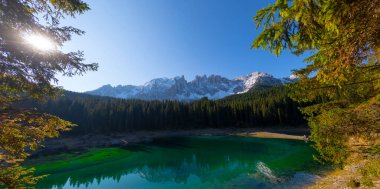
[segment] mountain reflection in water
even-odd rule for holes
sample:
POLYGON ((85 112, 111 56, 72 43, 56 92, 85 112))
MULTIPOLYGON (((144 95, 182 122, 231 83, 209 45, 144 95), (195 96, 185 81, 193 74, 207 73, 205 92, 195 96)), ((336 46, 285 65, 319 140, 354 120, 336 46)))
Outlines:
POLYGON ((269 139, 227 136, 229 137, 186 137, 155 140, 152 144, 130 146, 125 148, 111 148, 99 149, 83 153, 80 157, 75 157, 36 164, 38 174, 50 174, 50 176, 40 182, 37 188, 182 188, 287 188, 291 186, 295 188, 301 188, 315 181, 316 176, 312 174, 319 166, 312 158, 314 150, 302 141, 278 139, 269 139))

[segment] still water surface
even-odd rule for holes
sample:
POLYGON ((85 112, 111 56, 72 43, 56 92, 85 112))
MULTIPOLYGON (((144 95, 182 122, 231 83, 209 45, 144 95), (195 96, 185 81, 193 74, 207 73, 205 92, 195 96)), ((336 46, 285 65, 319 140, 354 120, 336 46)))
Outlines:
POLYGON ((65 153, 30 160, 30 164, 37 168, 37 174, 51 174, 38 183, 37 188, 55 188, 74 189, 85 188, 104 189, 108 188, 155 189, 170 189, 205 188, 209 189, 234 188, 303 188, 314 181, 316 177, 313 173, 321 167, 313 160, 312 155, 316 152, 304 141, 280 139, 271 139, 231 136, 213 136, 211 137, 185 137, 158 139, 149 144, 129 146, 124 148, 110 148, 96 149, 76 154, 65 153))

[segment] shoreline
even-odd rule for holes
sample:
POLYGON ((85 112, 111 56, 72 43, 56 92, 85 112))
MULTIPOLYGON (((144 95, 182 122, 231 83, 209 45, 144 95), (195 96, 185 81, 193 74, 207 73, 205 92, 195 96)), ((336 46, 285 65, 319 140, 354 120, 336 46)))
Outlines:
POLYGON ((299 135, 284 134, 280 133, 273 132, 257 131, 258 132, 243 133, 235 134, 238 136, 246 136, 250 137, 265 138, 276 138, 285 139, 302 140, 308 140, 306 134, 301 136, 299 135))
POLYGON ((270 138, 288 139, 297 140, 307 140, 306 136, 308 136, 310 132, 308 128, 302 127, 285 127, 279 128, 273 127, 271 128, 242 128, 212 129, 177 130, 157 131, 139 131, 127 133, 94 134, 71 136, 65 136, 45 141, 42 147, 33 153, 33 155, 40 155, 67 151, 84 150, 92 148, 107 147, 119 147, 133 144, 148 143, 157 138, 189 136, 242 136, 247 137, 270 138))

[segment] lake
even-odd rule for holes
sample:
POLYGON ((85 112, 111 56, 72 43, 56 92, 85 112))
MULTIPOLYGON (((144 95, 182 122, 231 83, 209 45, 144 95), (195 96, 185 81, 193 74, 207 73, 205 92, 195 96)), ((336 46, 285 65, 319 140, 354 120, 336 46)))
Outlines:
POLYGON ((51 174, 37 184, 37 188, 62 188, 66 189, 93 188, 130 188, 134 189, 163 188, 167 189, 208 188, 302 188, 314 182, 316 178, 314 174, 321 166, 314 161, 312 156, 315 152, 308 143, 300 140, 277 139, 231 136, 200 136, 198 137, 181 137, 161 139, 157 139, 148 144, 132 145, 121 148, 103 148, 74 153, 64 153, 31 159, 28 164, 36 167, 36 174, 51 174))

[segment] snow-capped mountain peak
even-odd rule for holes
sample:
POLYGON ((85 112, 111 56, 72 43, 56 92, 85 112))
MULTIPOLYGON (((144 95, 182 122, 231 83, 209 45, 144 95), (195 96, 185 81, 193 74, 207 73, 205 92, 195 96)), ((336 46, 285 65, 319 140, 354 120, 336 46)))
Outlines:
POLYGON ((292 80, 300 78, 295 74, 291 74, 289 77, 289 79, 293 79, 292 80))
POLYGON ((157 78, 145 83, 143 86, 144 88, 149 89, 165 89, 169 88, 175 84, 175 79, 173 78, 170 79, 165 77, 163 78, 157 78))
POLYGON ((273 78, 273 76, 269 74, 261 72, 252 72, 246 76, 242 76, 235 79, 235 80, 242 81, 244 85, 244 90, 238 93, 244 93, 250 90, 259 80, 259 79, 264 78, 273 78))
POLYGON ((278 79, 269 74, 261 72, 253 72, 245 76, 238 77, 232 80, 218 75, 214 75, 206 76, 208 75, 197 76, 191 81, 187 81, 184 76, 179 76, 172 78, 156 78, 140 86, 126 85, 124 86, 120 85, 113 87, 110 85, 105 85, 95 90, 86 92, 86 93, 95 95, 106 96, 129 99, 160 100, 176 100, 187 101, 196 100, 205 97, 212 99, 219 99, 230 95, 244 93, 250 90, 256 86, 260 86, 265 88, 277 85, 280 85, 291 82, 295 79, 291 78, 284 78, 278 79))

